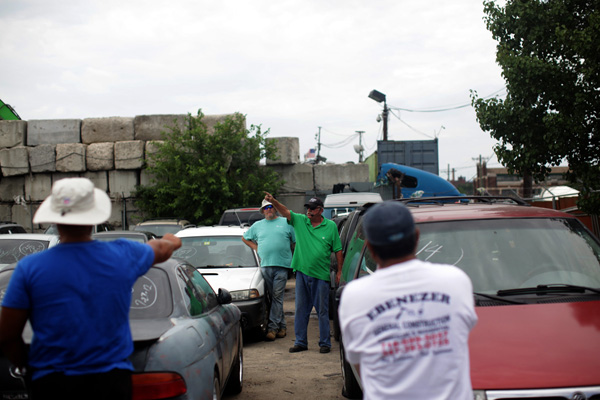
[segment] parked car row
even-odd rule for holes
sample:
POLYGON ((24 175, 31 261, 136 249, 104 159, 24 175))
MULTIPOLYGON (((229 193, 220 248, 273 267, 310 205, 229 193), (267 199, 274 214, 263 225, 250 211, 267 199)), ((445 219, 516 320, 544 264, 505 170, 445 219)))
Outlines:
MULTIPOLYGON (((184 245, 166 262, 155 266, 137 281, 133 289, 130 320, 135 351, 130 358, 134 366, 134 399, 207 399, 220 398, 223 393, 240 393, 243 386, 243 338, 245 334, 254 334, 259 338, 265 336, 268 320, 269 304, 257 254, 242 242, 241 236, 248 226, 218 226, 197 228, 183 220, 161 221, 141 223, 133 230, 94 230, 93 239, 104 241, 124 239, 146 243, 171 231, 181 237, 184 245)), ((0 235, 0 302, 18 261, 26 255, 44 250, 59 243, 57 231, 55 234, 30 234, 0 235)), ((6 358, 0 354, 0 398, 28 398, 23 382, 6 358)), ((29 323, 25 331, 24 339, 29 344, 33 336, 29 323)))
MULTIPOLYGON (((600 399, 600 360, 597 356, 600 346, 600 243, 582 223, 571 215, 549 209, 537 208, 509 198, 476 197, 446 198, 401 199, 409 208, 421 233, 416 257, 432 262, 455 265, 467 273, 473 282, 474 299, 479 320, 470 337, 470 367, 475 400, 512 398, 600 399)), ((349 213, 339 224, 345 258, 340 285, 333 300, 336 312, 342 290, 347 283, 373 273, 377 267, 366 246, 362 226, 362 217, 372 205, 368 204, 349 213)), ((345 357, 343 337, 334 311, 334 336, 339 339, 344 395, 349 398, 362 398, 360 379, 345 357)))

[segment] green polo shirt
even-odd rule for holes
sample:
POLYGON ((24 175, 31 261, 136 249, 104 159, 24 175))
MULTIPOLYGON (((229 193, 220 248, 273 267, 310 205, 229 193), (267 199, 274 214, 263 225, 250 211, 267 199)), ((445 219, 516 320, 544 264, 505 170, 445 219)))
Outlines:
POLYGON ((313 227, 307 215, 290 212, 291 218, 288 223, 293 226, 296 238, 296 245, 294 251, 292 262, 292 267, 294 271, 299 271, 309 276, 326 281, 330 281, 330 274, 331 254, 341 250, 342 248, 341 243, 336 224, 332 221, 326 218, 316 227, 313 227))

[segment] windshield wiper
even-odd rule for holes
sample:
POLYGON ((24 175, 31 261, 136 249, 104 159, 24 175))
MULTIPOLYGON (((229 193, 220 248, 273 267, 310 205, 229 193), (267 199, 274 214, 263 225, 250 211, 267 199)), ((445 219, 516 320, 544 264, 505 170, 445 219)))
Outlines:
POLYGON ((582 286, 566 284, 549 284, 547 285, 537 285, 536 287, 520 288, 501 290, 500 289, 497 293, 498 296, 508 296, 524 294, 534 294, 543 295, 553 293, 582 293, 589 291, 600 294, 600 289, 593 288, 582 286))
POLYGON ((501 302, 513 304, 525 304, 525 303, 518 301, 506 299, 495 295, 488 294, 476 292, 472 293, 476 296, 485 298, 501 302))

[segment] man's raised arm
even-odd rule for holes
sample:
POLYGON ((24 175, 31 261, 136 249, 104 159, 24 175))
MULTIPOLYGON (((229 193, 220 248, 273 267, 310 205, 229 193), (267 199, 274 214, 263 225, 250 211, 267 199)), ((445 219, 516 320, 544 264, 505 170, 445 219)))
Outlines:
POLYGON ((266 192, 265 193, 265 200, 266 200, 271 203, 281 216, 285 218, 289 221, 291 220, 291 216, 290 211, 287 207, 275 199, 270 193, 266 192))

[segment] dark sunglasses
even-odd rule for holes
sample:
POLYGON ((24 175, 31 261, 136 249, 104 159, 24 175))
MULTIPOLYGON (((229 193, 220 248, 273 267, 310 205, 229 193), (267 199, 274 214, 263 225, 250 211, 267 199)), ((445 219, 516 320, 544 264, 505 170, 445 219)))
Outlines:
POLYGON ((318 209, 321 207, 315 206, 305 206, 306 209, 309 210, 313 211, 318 209))
POLYGON ((273 209, 273 206, 272 205, 268 205, 262 208, 265 210, 272 209, 273 209))

